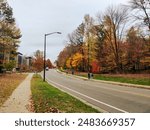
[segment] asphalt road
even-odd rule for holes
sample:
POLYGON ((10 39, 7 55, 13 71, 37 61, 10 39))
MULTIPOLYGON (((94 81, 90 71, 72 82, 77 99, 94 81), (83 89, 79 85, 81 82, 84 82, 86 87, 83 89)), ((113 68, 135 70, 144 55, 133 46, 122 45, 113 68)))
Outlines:
POLYGON ((118 85, 113 85, 105 83, 97 82, 89 80, 86 80, 78 78, 57 72, 56 70, 48 70, 50 71, 46 71, 46 78, 49 83, 62 90, 91 104, 107 112, 118 113, 144 113, 150 113, 150 90, 137 88, 120 86, 118 85))

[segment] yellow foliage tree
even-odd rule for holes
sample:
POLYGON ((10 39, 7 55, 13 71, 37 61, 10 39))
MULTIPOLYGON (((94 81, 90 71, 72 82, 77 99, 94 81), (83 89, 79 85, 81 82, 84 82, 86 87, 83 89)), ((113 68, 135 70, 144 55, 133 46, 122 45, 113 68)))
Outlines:
POLYGON ((68 58, 66 62, 66 67, 70 69, 71 68, 76 68, 80 65, 81 61, 82 63, 83 55, 77 52, 78 53, 76 53, 71 57, 68 58))
POLYGON ((73 55, 72 62, 72 67, 77 68, 80 64, 83 58, 82 54, 78 53, 77 53, 73 55))
POLYGON ((71 67, 72 69, 71 60, 72 58, 71 57, 67 59, 66 63, 66 67, 70 69, 71 67))

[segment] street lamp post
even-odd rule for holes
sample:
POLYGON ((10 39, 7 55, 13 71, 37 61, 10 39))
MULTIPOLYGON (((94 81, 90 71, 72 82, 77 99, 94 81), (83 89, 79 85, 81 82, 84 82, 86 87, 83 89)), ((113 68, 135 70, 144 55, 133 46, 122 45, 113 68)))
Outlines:
POLYGON ((45 83, 45 75, 46 61, 46 37, 53 34, 58 33, 56 34, 61 34, 61 32, 51 32, 53 33, 48 33, 44 35, 44 60, 43 73, 43 80, 45 83))
POLYGON ((88 79, 90 79, 90 49, 89 40, 88 43, 88 79))

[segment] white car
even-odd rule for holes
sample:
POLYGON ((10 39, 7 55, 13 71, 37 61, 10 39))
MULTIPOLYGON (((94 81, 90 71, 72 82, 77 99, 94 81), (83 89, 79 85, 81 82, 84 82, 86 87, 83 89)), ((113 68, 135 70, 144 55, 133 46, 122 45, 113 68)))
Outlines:
POLYGON ((46 71, 50 70, 49 69, 49 67, 46 67, 46 71))

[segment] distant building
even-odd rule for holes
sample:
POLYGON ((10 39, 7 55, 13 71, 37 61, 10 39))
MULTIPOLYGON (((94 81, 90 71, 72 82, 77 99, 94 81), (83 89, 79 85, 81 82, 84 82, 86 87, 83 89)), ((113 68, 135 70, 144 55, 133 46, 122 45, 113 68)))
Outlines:
POLYGON ((28 71, 32 71, 32 67, 33 57, 29 56, 25 56, 25 55, 18 54, 18 66, 20 71, 26 71, 24 72, 28 71))
POLYGON ((16 62, 16 69, 20 70, 23 64, 23 54, 19 52, 17 52, 16 55, 16 60, 15 58, 16 62))
POLYGON ((28 67, 28 69, 31 69, 32 63, 32 58, 33 57, 29 56, 27 57, 26 58, 26 64, 28 67))

